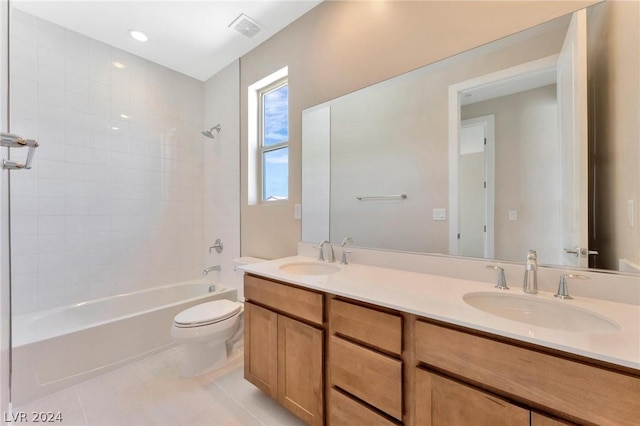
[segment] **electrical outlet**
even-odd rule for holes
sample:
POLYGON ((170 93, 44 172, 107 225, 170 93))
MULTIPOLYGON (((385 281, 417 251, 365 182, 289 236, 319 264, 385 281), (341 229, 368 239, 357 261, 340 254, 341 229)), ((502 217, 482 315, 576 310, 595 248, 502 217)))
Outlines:
POLYGON ((294 219, 299 220, 301 219, 301 204, 295 204, 294 207, 294 219))
POLYGON ((433 220, 436 221, 442 221, 446 220, 446 209, 442 208, 434 208, 433 211, 433 220))

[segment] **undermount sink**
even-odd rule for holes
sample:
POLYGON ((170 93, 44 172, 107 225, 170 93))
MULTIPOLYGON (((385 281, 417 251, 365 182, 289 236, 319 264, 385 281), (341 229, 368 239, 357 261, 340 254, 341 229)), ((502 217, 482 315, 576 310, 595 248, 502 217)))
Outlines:
POLYGON ((464 302, 473 307, 487 313, 511 320, 541 327, 565 331, 599 333, 612 332, 620 330, 620 326, 614 321, 595 312, 562 303, 539 299, 529 296, 509 294, 500 294, 485 292, 466 293, 463 297, 464 302))
POLYGON ((304 262, 298 262, 294 263, 282 264, 279 268, 281 271, 297 275, 329 275, 340 271, 340 268, 336 266, 324 263, 304 262))

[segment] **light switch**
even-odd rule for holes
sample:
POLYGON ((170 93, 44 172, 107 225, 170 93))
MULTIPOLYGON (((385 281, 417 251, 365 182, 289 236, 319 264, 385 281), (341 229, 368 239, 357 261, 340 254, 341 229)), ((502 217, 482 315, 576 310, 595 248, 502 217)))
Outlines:
POLYGON ((517 221, 518 219, 518 214, 517 210, 509 210, 508 213, 508 220, 511 221, 517 221))
POLYGON ((301 204, 295 204, 294 207, 294 219, 299 220, 301 219, 301 204))
POLYGON ((433 211, 433 220, 436 221, 442 221, 446 220, 446 209, 444 208, 434 208, 433 211))

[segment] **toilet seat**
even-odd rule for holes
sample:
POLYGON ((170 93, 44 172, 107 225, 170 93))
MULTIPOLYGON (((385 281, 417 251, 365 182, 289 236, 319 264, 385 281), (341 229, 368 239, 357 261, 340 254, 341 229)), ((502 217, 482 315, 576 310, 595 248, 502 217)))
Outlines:
POLYGON ((175 316, 173 325, 178 328, 189 328, 202 327, 224 321, 238 314, 243 309, 239 303, 230 301, 226 299, 222 299, 194 306, 183 311, 175 316))

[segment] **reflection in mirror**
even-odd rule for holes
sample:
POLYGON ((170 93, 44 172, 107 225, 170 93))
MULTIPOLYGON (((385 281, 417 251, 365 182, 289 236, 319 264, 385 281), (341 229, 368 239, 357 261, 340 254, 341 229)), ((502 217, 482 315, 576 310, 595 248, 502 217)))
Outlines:
MULTIPOLYGON (((451 85, 449 98, 450 150, 450 190, 449 253, 457 255, 518 261, 521 253, 526 253, 529 247, 535 247, 541 264, 563 264, 561 215, 549 214, 562 211, 563 192, 560 184, 563 161, 560 146, 557 92, 557 64, 561 55, 553 55, 451 85)), ((573 197, 567 200, 573 205, 573 197)), ((586 107, 586 98, 581 101, 586 107)))
MULTIPOLYGON (((587 72, 592 78, 595 58, 614 60, 603 45, 597 51, 585 42, 606 33, 611 40, 621 32, 637 31, 629 21, 614 21, 612 16, 640 14, 636 9, 612 14, 610 9, 629 6, 605 3, 549 22, 306 110, 303 114, 303 241, 315 243, 326 238, 338 244, 347 234, 361 247, 479 257, 522 262, 528 249, 537 249, 540 264, 547 264, 619 269, 618 260, 625 258, 632 267, 640 261, 640 243, 630 250, 612 243, 604 255, 589 254, 589 250, 601 250, 602 245, 594 244, 594 235, 605 229, 594 220, 607 214, 595 211, 593 176, 598 164, 593 156, 595 135, 587 135, 587 72), (589 71, 586 62, 587 47, 590 55, 589 71), (406 198, 385 196, 406 194, 406 198), (578 52, 573 57, 562 52, 578 52)), ((639 181, 636 169, 620 170, 631 190, 629 197, 637 201, 639 181)), ((594 115, 595 103, 589 100, 591 130, 604 114, 594 115)), ((601 135, 597 141, 600 150, 614 142, 601 135)), ((590 89, 590 96, 600 96, 605 84, 590 89)), ((627 233, 638 242, 637 228, 625 228, 627 233)), ((637 93, 638 75, 628 82, 637 93)), ((637 47, 629 66, 637 68, 637 47)), ((632 109, 638 111, 637 96, 634 101, 626 100, 632 109)), ((631 119, 619 125, 638 126, 631 119)))

